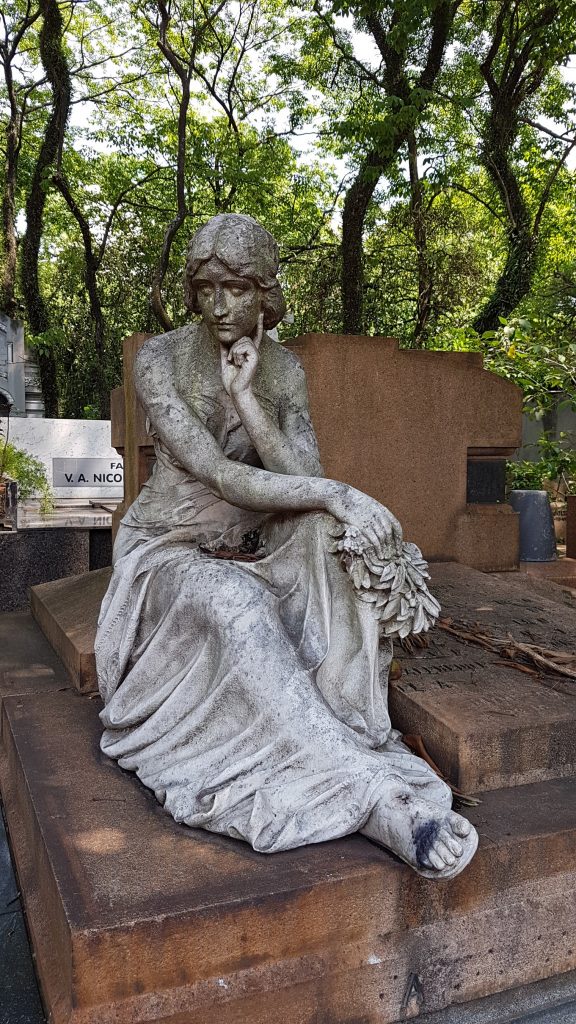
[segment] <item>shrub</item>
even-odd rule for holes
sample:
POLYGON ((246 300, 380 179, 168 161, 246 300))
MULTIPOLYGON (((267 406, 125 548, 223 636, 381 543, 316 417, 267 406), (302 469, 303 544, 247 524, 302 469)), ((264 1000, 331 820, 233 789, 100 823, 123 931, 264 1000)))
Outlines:
POLYGON ((52 491, 47 478, 44 466, 37 458, 9 443, 3 442, 0 446, 0 477, 6 475, 18 481, 18 496, 24 501, 33 496, 38 496, 40 500, 40 510, 42 515, 46 515, 54 510, 54 500, 52 491))
POLYGON ((516 489, 530 490, 546 489, 553 492, 549 495, 553 498, 576 492, 576 451, 570 444, 568 435, 562 431, 559 441, 543 434, 536 443, 541 457, 536 461, 507 462, 507 482, 509 490, 516 489), (552 488, 545 486, 551 484, 552 488))

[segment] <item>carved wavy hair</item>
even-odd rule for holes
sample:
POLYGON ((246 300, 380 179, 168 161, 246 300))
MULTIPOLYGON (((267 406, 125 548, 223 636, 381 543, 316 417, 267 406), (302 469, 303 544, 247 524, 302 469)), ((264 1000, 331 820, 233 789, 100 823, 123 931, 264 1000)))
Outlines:
POLYGON ((277 278, 279 262, 279 252, 277 244, 271 234, 250 216, 235 214, 219 214, 211 219, 195 233, 189 244, 184 277, 184 298, 186 306, 191 312, 200 313, 194 279, 203 264, 215 257, 235 275, 252 280, 262 290, 264 303, 264 328, 270 329, 276 326, 285 314, 286 306, 282 290, 277 278))

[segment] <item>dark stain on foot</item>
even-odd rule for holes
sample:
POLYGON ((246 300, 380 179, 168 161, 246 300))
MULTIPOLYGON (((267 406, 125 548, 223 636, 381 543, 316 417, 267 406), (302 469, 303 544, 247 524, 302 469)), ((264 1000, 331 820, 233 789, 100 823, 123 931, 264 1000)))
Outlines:
POLYGON ((430 820, 418 826, 414 833, 415 850, 417 862, 420 867, 425 867, 428 854, 430 850, 437 838, 441 827, 437 821, 430 820))

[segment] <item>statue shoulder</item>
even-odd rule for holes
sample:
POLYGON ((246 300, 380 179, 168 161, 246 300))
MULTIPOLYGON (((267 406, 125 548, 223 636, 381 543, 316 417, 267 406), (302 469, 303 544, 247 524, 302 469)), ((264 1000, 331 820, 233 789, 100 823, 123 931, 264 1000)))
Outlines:
POLYGON ((291 377, 293 376, 298 379, 304 376, 304 370, 298 357, 291 351, 282 344, 274 341, 265 335, 266 353, 266 360, 274 371, 291 377))
POLYGON ((260 400, 268 401, 278 410, 299 409, 303 410, 308 408, 308 394, 304 370, 299 360, 291 351, 264 335, 261 348, 261 360, 255 389, 260 400))
POLYGON ((176 357, 184 348, 188 349, 198 344, 198 326, 187 324, 172 331, 153 336, 146 340, 140 348, 136 356, 134 364, 134 375, 136 381, 143 378, 158 377, 166 382, 166 373, 175 368, 176 357))

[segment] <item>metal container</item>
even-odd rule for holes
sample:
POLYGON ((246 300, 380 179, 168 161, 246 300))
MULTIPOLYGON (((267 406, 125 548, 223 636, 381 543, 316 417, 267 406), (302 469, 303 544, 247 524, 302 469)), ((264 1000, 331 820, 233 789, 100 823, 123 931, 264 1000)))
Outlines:
POLYGON ((519 514, 520 534, 520 561, 533 562, 546 562, 555 560, 557 557, 555 532, 552 512, 548 493, 543 490, 513 490, 510 494, 510 503, 513 509, 519 514))

